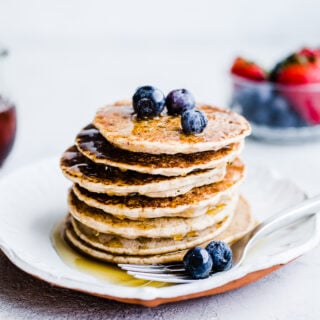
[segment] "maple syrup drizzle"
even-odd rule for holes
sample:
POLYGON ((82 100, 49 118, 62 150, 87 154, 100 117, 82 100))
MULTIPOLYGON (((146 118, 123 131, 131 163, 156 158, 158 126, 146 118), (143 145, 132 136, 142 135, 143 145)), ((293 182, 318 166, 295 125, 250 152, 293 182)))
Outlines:
POLYGON ((51 240, 54 248, 61 259, 66 265, 79 271, 88 274, 108 283, 116 284, 124 286, 135 287, 151 286, 152 287, 161 287, 168 286, 168 283, 150 281, 137 279, 129 275, 115 265, 89 258, 80 254, 71 248, 65 240, 62 234, 65 221, 62 221, 55 226, 51 235, 51 240))

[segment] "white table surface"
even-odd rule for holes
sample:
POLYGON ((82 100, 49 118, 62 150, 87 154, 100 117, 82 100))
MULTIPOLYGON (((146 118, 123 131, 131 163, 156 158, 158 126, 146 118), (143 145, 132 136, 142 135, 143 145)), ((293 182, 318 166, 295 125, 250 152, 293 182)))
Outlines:
MULTIPOLYGON (((319 7, 317 1, 305 1, 302 8, 297 1, 271 2, 253 5, 243 1, 228 1, 223 4, 214 1, 180 2, 161 1, 151 9, 147 0, 131 2, 120 1, 113 5, 98 1, 93 6, 77 1, 35 1, 3 1, 0 5, 0 40, 9 45, 12 54, 8 62, 6 79, 10 89, 12 99, 16 101, 18 109, 18 132, 14 149, 0 173, 0 178, 19 167, 44 157, 59 154, 72 143, 75 135, 80 128, 90 122, 97 107, 116 99, 130 97, 136 87, 142 84, 153 84, 167 91, 173 88, 185 87, 193 91, 197 99, 223 105, 227 105, 229 90, 227 72, 230 62, 237 53, 246 53, 251 57, 257 57, 268 66, 277 57, 305 43, 315 45, 319 39, 320 21, 317 14, 319 7), (295 14, 288 14, 288 6, 295 14)), ((162 306, 152 309, 122 304, 52 287, 27 275, 13 265, 0 253, 0 319, 240 319, 320 319, 320 248, 316 249, 263 279, 240 289, 216 296, 162 306)), ((320 192, 320 142, 296 145, 273 145, 248 141, 244 154, 246 162, 263 164, 290 178, 311 195, 320 192)))

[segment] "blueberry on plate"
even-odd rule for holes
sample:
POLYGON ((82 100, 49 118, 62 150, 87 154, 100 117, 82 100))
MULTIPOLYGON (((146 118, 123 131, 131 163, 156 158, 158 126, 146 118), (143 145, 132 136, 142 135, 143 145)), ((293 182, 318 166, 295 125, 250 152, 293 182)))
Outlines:
POLYGON ((230 269, 232 265, 232 251, 229 246, 225 242, 221 241, 212 241, 207 245, 206 249, 211 257, 213 263, 212 267, 212 271, 215 272, 224 271, 230 269))
POLYGON ((207 126, 208 120, 206 116, 202 111, 194 109, 190 109, 192 110, 187 110, 182 113, 181 119, 181 123, 183 131, 186 134, 197 134, 202 132, 205 128, 207 126))
POLYGON ((137 115, 138 119, 148 119, 153 118, 160 115, 164 108, 165 102, 165 97, 163 93, 158 89, 152 86, 143 86, 138 88, 132 98, 133 102, 133 106, 134 110, 137 115))
POLYGON ((203 279, 209 276, 210 273, 212 269, 212 259, 208 252, 208 251, 201 247, 197 246, 189 250, 184 257, 183 260, 184 265, 187 272, 195 279, 203 279))
POLYGON ((166 105, 168 112, 169 115, 180 115, 183 111, 187 110, 192 109, 195 107, 195 101, 194 97, 191 92, 186 89, 177 89, 172 91, 167 95, 166 100, 166 105))

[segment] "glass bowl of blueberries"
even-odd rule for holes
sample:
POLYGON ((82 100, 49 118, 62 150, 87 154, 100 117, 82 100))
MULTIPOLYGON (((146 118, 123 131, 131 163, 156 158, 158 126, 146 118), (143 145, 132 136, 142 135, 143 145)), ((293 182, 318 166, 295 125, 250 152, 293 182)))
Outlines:
POLYGON ((252 126, 252 137, 261 140, 283 143, 286 142, 300 142, 320 139, 320 49, 302 48, 283 59, 274 66, 269 72, 254 62, 245 59, 241 57, 236 58, 231 68, 231 72, 233 88, 232 98, 230 107, 244 116, 249 120, 252 126))

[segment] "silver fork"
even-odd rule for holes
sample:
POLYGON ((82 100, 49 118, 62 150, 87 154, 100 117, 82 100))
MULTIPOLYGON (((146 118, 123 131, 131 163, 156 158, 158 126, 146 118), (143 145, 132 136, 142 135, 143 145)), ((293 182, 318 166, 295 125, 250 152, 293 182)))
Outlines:
MULTIPOLYGON (((246 234, 240 239, 232 244, 231 246, 233 257, 233 264, 232 269, 238 267, 243 261, 248 251, 256 241, 267 234, 269 234, 304 217, 309 217, 315 215, 320 209, 320 194, 305 200, 296 205, 292 206, 273 215, 258 225, 246 234)), ((137 278, 148 280, 175 283, 187 283, 195 281, 199 281, 191 278, 187 273, 182 263, 174 263, 172 264, 138 265, 134 264, 118 264, 118 266, 129 274, 137 278)))

